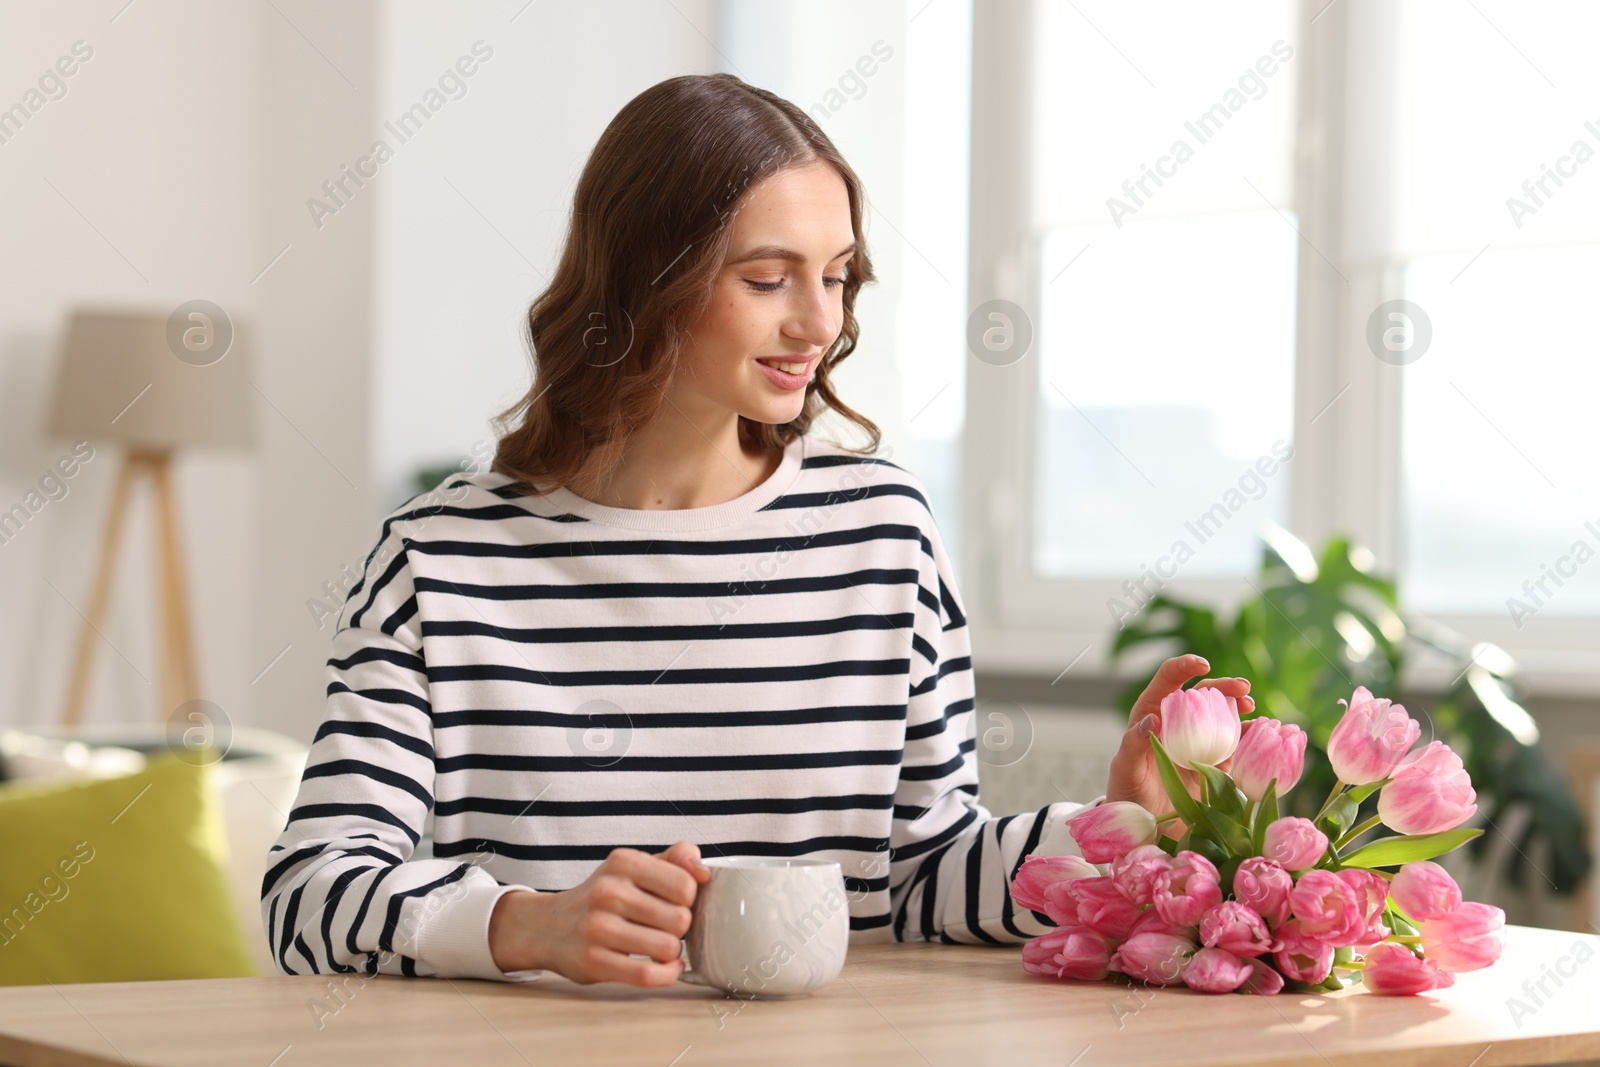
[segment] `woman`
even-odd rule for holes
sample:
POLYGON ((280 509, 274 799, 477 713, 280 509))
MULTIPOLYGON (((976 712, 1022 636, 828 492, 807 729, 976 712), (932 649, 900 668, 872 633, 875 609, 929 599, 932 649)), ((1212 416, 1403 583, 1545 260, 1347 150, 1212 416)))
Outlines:
MULTIPOLYGON (((1076 802, 996 819, 978 803, 969 632, 950 562, 918 479, 876 453, 878 428, 835 396, 829 376, 856 344, 855 295, 873 275, 862 233, 862 185, 825 135, 797 106, 729 75, 673 77, 639 94, 608 125, 580 177, 561 264, 528 316, 537 373, 526 399, 499 417, 502 434, 491 470, 460 475, 389 515, 335 628, 326 708, 294 809, 267 865, 262 919, 281 970, 528 979, 549 968, 573 979, 659 986, 674 982, 696 887, 709 877, 700 853, 802 855, 838 859, 848 880, 852 938, 1014 943, 1049 929, 1042 916, 1012 905, 1008 883, 1025 855, 1076 851, 1063 826, 1076 802), (809 432, 827 410, 867 431, 870 447, 850 450, 809 432), (432 857, 414 854, 432 813, 432 857)), ((1190 655, 1166 662, 1136 706, 1106 794, 1159 808, 1162 796, 1147 742, 1161 698, 1209 667, 1190 655)), ((1209 683, 1250 707, 1244 679, 1212 679, 1209 683)))

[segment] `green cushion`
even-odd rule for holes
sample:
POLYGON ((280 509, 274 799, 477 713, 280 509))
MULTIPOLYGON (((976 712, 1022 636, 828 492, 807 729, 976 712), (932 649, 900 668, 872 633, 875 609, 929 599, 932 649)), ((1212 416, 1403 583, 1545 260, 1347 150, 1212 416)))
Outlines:
POLYGON ((226 845, 219 802, 208 780, 209 765, 162 753, 135 775, 67 784, 21 783, 0 786, 0 985, 229 977, 255 975, 230 899, 223 866, 226 845))

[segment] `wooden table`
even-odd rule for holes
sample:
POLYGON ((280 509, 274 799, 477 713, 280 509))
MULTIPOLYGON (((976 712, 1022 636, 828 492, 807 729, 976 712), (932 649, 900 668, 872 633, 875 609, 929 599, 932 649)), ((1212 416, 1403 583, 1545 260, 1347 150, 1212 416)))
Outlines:
POLYGON ((1054 1065, 1237 1064, 1330 1067, 1355 1063, 1465 1067, 1581 1061, 1600 1057, 1600 937, 1513 926, 1506 956, 1492 969, 1459 976, 1456 987, 1419 997, 1387 998, 1348 990, 1336 995, 1216 996, 1104 983, 1066 983, 1025 974, 1016 949, 914 943, 857 946, 839 980, 808 999, 747 1002, 688 985, 652 992, 611 984, 579 986, 550 975, 528 985, 383 977, 354 982, 336 1000, 323 977, 295 977, 0 988, 0 1063, 24 1067, 126 1064, 267 1067, 354 1063, 507 1065, 567 1063, 691 1067, 706 1064, 953 1064, 1054 1065), (1548 970, 1565 975, 1559 988, 1549 977, 1537 1005, 1521 987, 1548 970), (1530 1010, 1513 1016, 1513 995, 1530 1010))

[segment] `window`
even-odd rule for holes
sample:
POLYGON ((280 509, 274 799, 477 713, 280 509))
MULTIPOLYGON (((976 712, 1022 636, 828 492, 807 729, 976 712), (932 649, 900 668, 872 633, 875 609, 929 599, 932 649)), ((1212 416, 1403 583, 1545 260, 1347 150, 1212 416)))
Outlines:
POLYGON ((1402 367, 1401 575, 1407 605, 1426 612, 1497 617, 1526 634, 1530 620, 1600 613, 1600 516, 1600 479, 1588 433, 1600 375, 1589 309, 1600 284, 1600 115, 1589 106, 1597 83, 1582 44, 1600 35, 1600 8, 1568 1, 1520 9, 1507 4, 1456 7, 1412 1, 1398 6, 1393 28, 1398 49, 1408 58, 1398 75, 1393 174, 1396 191, 1389 256, 1403 267, 1403 296, 1421 308, 1432 336, 1428 348, 1402 367))
POLYGON ((1372 5, 1283 0, 1220 6, 1036 2, 975 8, 970 308, 1032 339, 1026 355, 969 358, 965 441, 968 587, 979 653, 995 669, 1104 669, 1119 602, 1135 608, 1153 589, 1223 605, 1249 591, 1261 520, 1277 521, 1313 545, 1346 531, 1373 550, 1379 571, 1398 577, 1404 606, 1509 649, 1549 693, 1594 687, 1600 666, 1600 472, 1588 416, 1600 375, 1588 310, 1600 276, 1600 78, 1584 47, 1600 35, 1600 9, 1571 0, 1528 8, 1497 0, 1464 5, 1418 0, 1372 5), (1280 442, 1294 454, 1257 478, 1248 474, 1280 442))
POLYGON ((1489 251, 1468 266, 1462 255, 1421 257, 1407 266, 1406 297, 1427 311, 1433 336, 1428 351, 1404 369, 1402 571, 1408 605, 1433 613, 1503 613, 1524 623, 1539 615, 1600 614, 1600 474, 1593 437, 1595 399, 1600 397, 1600 364, 1591 332, 1594 294, 1600 291, 1600 244, 1489 251))
POLYGON ((1261 2, 1220 8, 1171 5, 1159 15, 1160 32, 1148 32, 1148 14, 1115 3, 1040 4, 1034 41, 1034 164, 1031 227, 1039 232, 1036 472, 1033 490, 1033 572, 1047 579, 1131 578, 1166 558, 1168 575, 1237 577, 1254 570, 1254 519, 1287 517, 1283 480, 1248 473, 1257 459, 1291 440, 1296 244, 1292 206, 1296 33, 1293 5, 1261 2))
MULTIPOLYGON (((900 298, 895 312, 904 450, 893 453, 892 460, 916 473, 927 489, 942 539, 954 562, 963 559, 960 498, 961 450, 966 395, 963 296, 966 291, 969 116, 972 0, 955 0, 928 6, 916 1, 907 6, 904 187, 902 235, 875 229, 875 248, 890 239, 899 245, 900 298)), ((957 562, 957 585, 965 590, 957 562)))
POLYGON ((1045 235, 1040 302, 1038 476, 1034 491, 1034 571, 1047 578, 1130 578, 1159 565, 1163 577, 1234 577, 1253 572, 1259 554, 1254 527, 1261 517, 1285 522, 1288 493, 1272 446, 1291 451, 1296 235, 1274 210, 1261 210, 1184 216, 1111 226, 1058 228, 1045 235))
MULTIPOLYGON (((862 178, 867 200, 862 218, 879 281, 861 290, 855 309, 864 326, 857 351, 842 365, 834 382, 839 395, 878 424, 890 460, 914 472, 925 484, 943 539, 956 562, 962 558, 961 460, 967 355, 963 341, 967 251, 970 76, 973 6, 971 0, 862 4, 844 0, 780 5, 763 0, 723 0, 717 5, 718 53, 727 70, 796 102, 821 126, 862 178)), ((856 445, 864 436, 844 421, 827 417, 818 429, 856 445)))
POLYGON ((1050 644, 1052 657, 1098 641, 1103 659, 1106 632, 1158 588, 1242 589, 1256 557, 1253 532, 1260 519, 1286 520, 1289 495, 1280 457, 1293 449, 1296 290, 1303 250, 1296 235, 1295 172, 1298 30, 1293 6, 1269 1, 1202 9, 1170 3, 1156 12, 1110 3, 1026 4, 986 13, 976 30, 974 137, 982 114, 986 141, 975 154, 972 308, 1015 306, 1032 348, 1018 358, 969 360, 969 476, 968 514, 987 518, 982 545, 969 558, 992 618, 1023 635, 1003 652, 1026 658, 1030 642, 1050 644), (1066 642, 1042 634, 1072 631, 1066 642), (1019 49, 1027 62, 1005 63, 1019 49))

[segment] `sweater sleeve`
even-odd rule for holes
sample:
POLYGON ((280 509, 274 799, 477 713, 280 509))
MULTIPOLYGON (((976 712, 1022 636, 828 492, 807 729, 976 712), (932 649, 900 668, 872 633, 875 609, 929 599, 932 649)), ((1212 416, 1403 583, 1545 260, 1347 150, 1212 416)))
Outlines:
POLYGON ((975 687, 967 618, 939 532, 930 517, 925 525, 921 587, 912 642, 912 667, 902 768, 895 796, 890 868, 892 923, 895 939, 992 944, 1016 943, 1047 932, 1055 926, 1047 917, 1012 903, 1010 883, 1027 855, 1081 854, 1065 828, 1066 819, 1087 805, 1061 800, 1031 812, 995 817, 980 803, 977 767, 975 687))
POLYGON ((402 529, 416 512, 403 507, 391 515, 340 613, 327 666, 326 715, 314 738, 293 809, 268 858, 262 889, 262 919, 277 968, 284 974, 354 972, 524 981, 543 972, 502 972, 493 961, 487 935, 490 913, 501 894, 523 886, 503 885, 476 862, 412 858, 433 801, 434 757, 428 677, 421 643, 417 601, 402 529))

